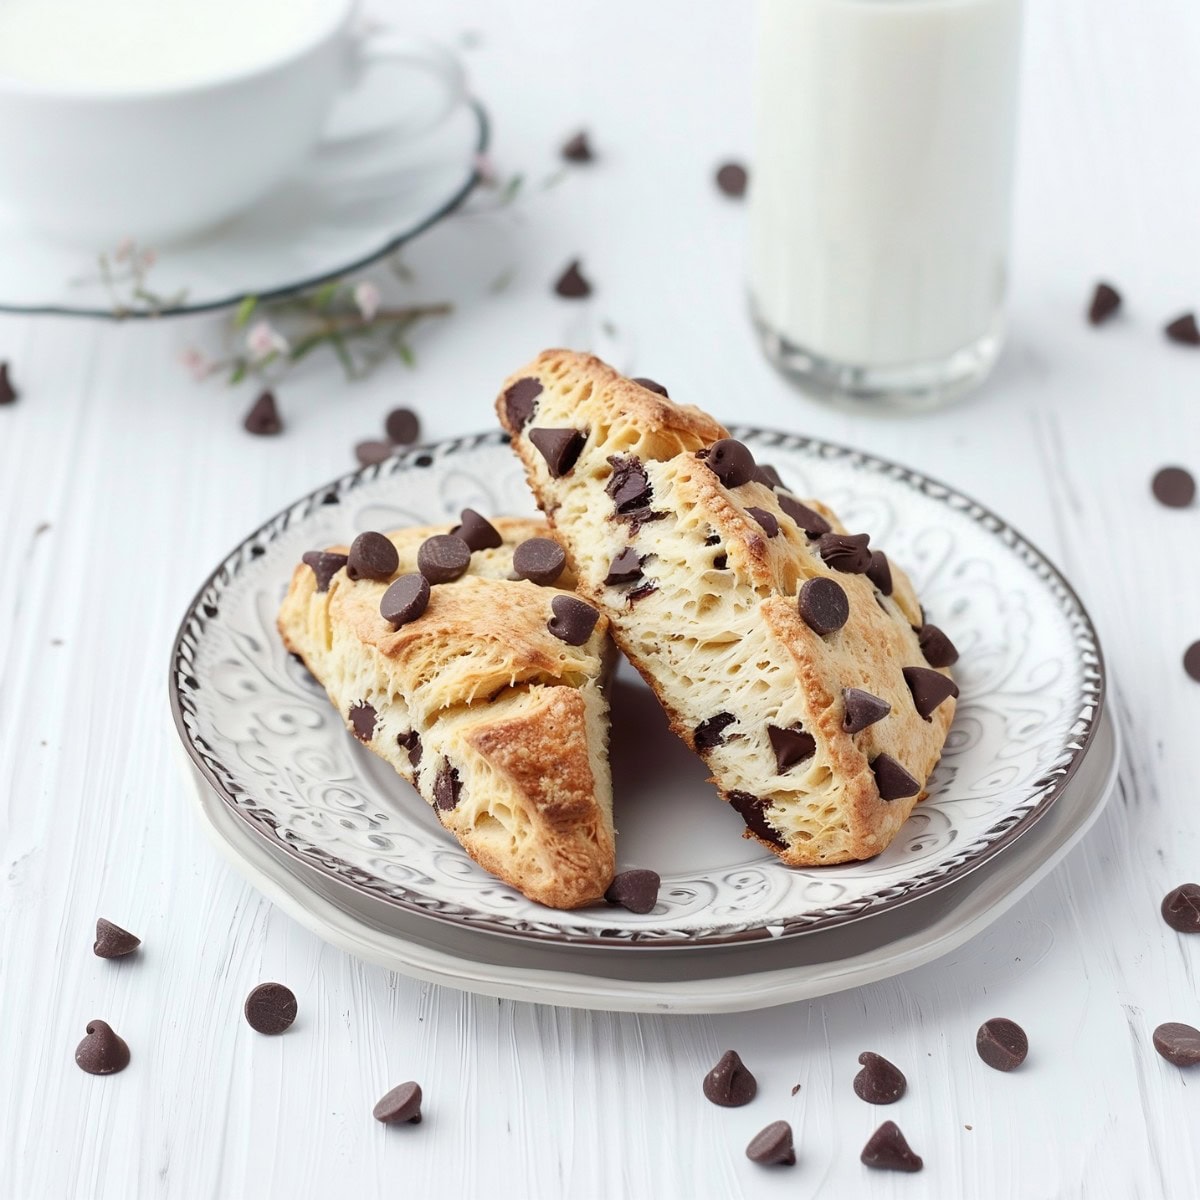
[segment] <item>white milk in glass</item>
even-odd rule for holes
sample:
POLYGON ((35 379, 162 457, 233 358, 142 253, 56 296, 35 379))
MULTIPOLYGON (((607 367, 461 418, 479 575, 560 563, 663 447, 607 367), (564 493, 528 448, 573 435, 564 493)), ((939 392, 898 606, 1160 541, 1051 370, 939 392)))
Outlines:
POLYGON ((808 390, 827 397, 928 407, 959 395, 985 376, 1000 349, 1006 285, 1022 0, 760 0, 756 93, 756 140, 750 196, 752 305, 766 351, 773 362, 808 390))

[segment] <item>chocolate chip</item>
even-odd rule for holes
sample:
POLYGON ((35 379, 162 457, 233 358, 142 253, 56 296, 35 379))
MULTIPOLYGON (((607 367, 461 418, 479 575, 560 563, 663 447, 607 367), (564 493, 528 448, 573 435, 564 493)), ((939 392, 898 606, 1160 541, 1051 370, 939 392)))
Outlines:
POLYGON ((843 691, 844 711, 843 729, 848 733, 855 734, 886 717, 891 711, 890 703, 862 689, 856 688, 848 688, 843 691))
POLYGON ((395 1124, 404 1123, 419 1124, 422 1120, 421 1108, 422 1098, 422 1091, 419 1084, 410 1081, 397 1086, 385 1094, 376 1104, 373 1109, 373 1117, 384 1124, 395 1124))
POLYGON ((742 443, 733 439, 722 439, 712 445, 704 461, 726 488, 733 488, 743 485, 752 480, 756 466, 751 451, 742 443))
POLYGON ((557 638, 569 645, 581 645, 588 641, 599 618, 599 613, 595 608, 574 596, 559 595, 551 601, 552 615, 547 624, 549 631, 557 638))
POLYGON ((1200 331, 1193 313, 1188 312, 1174 319, 1164 327, 1164 332, 1168 339, 1178 343, 1193 346, 1200 345, 1200 331))
POLYGON ((715 176, 716 183, 720 191, 731 198, 741 198, 746 191, 748 176, 746 168, 736 162, 731 162, 720 165, 715 176))
POLYGON ((617 874, 606 891, 604 899, 611 904, 619 905, 634 913, 643 915, 651 912, 657 902, 661 881, 659 874, 649 869, 632 869, 617 874))
POLYGON ((792 1130, 789 1122, 780 1120, 770 1124, 763 1129, 751 1140, 746 1149, 746 1155, 750 1160, 763 1165, 780 1165, 793 1166, 796 1162, 792 1130))
POLYGON ((1169 1062, 1179 1067, 1193 1066, 1200 1062, 1200 1030, 1183 1023, 1172 1022, 1159 1025, 1153 1032, 1153 1044, 1158 1053, 1169 1062))
POLYGON ((389 579, 398 568, 399 558, 395 545, 383 534, 372 530, 357 535, 350 547, 347 565, 347 576, 351 581, 363 578, 380 581, 389 579))
POLYGON ((828 520, 814 510, 787 494, 782 493, 777 495, 777 501, 782 511, 787 515, 813 540, 829 532, 832 528, 828 520))
POLYGON ((471 552, 466 542, 458 535, 444 534, 431 537, 421 544, 418 550, 417 565, 419 572, 432 584, 442 584, 458 579, 469 569, 471 552))
POLYGON ((1088 322, 1094 326, 1098 326, 1117 312, 1121 304, 1121 297, 1117 290, 1109 284, 1104 282, 1097 282, 1088 311, 1088 322))
POLYGON ((757 1081, 735 1051, 726 1051, 714 1067, 703 1079, 704 1096, 714 1104, 725 1107, 740 1107, 752 1101, 757 1093, 757 1081))
POLYGON ((715 546, 721 544, 721 538, 719 534, 712 532, 705 539, 704 546, 715 546))
POLYGON ((129 1065, 130 1053, 127 1043, 103 1020, 91 1020, 86 1027, 86 1036, 78 1045, 75 1052, 75 1061, 82 1070, 92 1075, 109 1075, 119 1072, 129 1065))
POLYGON ((769 512, 763 509, 755 507, 748 507, 746 511, 760 526, 769 538, 774 538, 779 533, 779 526, 777 518, 769 512))
POLYGON ((921 791, 921 785, 902 765, 889 755, 881 753, 871 763, 881 801, 888 802, 916 795, 921 791))
POLYGON ((404 407, 400 407, 390 411, 385 419, 384 427, 387 438, 394 445, 406 446, 416 443, 420 436, 420 419, 413 410, 404 407))
POLYGON ((915 708, 924 719, 931 720, 932 713, 945 699, 959 696, 959 689, 952 679, 936 670, 922 667, 904 667, 902 673, 912 695, 915 708))
POLYGON ((244 418, 243 426, 251 434, 262 436, 278 435, 282 430, 283 425, 273 393, 267 389, 259 395, 244 418))
POLYGON ((434 781, 434 797, 437 808, 446 811, 454 809, 459 802, 461 791, 461 781, 458 770, 444 761, 434 781))
POLYGON ((937 626, 927 623, 917 629, 919 645, 923 655, 932 668, 947 668, 957 662, 959 656, 956 648, 946 634, 937 626))
POLYGON ((579 259, 571 261, 558 278, 554 285, 554 290, 561 298, 584 298, 590 295, 592 290, 591 285, 581 273, 579 259))
POLYGON ((777 846, 784 847, 786 843, 781 835, 768 824, 766 818, 766 811, 772 807, 770 801, 755 796, 749 793, 734 790, 728 793, 728 802, 741 816, 749 830, 761 838, 777 846))
POLYGON ((631 380, 640 386, 665 398, 669 398, 668 390, 661 384, 652 379, 644 377, 635 377, 631 380))
POLYGON ((6 405, 15 402, 19 397, 19 393, 11 383, 9 372, 10 368, 8 362, 4 361, 0 363, 0 405, 6 405))
POLYGON ((633 547, 627 547, 612 559, 604 584, 611 586, 634 582, 642 577, 642 557, 637 554, 633 547))
POLYGON ((429 582, 421 573, 411 573, 399 577, 388 588, 381 599, 379 609, 381 616, 396 629, 420 617, 426 610, 430 600, 431 590, 429 582))
POLYGON ((776 758, 777 772, 782 775, 793 766, 811 757, 815 752, 816 747, 815 738, 797 725, 785 728, 768 724, 767 729, 769 739, 776 758))
POLYGON ((553 585, 565 569, 566 561, 564 550, 556 541, 546 538, 530 538, 516 547, 513 556, 513 570, 521 578, 542 586, 553 585))
POLYGON ((976 1048, 980 1058, 990 1067, 1003 1072, 1011 1071, 1023 1063, 1028 1053, 1028 1039, 1023 1029, 1013 1021, 1003 1018, 995 1018, 984 1022, 977 1031, 976 1048))
POLYGON ((646 471, 640 460, 633 456, 609 456, 608 461, 614 470, 605 486, 605 491, 612 498, 617 513, 624 513, 648 506, 652 498, 652 488, 646 471))
POLYGON ((882 551, 873 551, 866 572, 867 577, 879 590, 885 596, 890 596, 893 591, 893 582, 889 560, 882 551))
POLYGON ((695 729, 693 736, 695 751, 703 753, 724 743, 724 730, 730 725, 736 722, 736 718, 733 714, 726 712, 721 712, 710 717, 701 722, 695 729))
POLYGON ((543 392, 543 385, 538 379, 531 377, 520 378, 504 392, 504 406, 507 424, 512 432, 520 432, 531 419, 537 408, 537 397, 543 392))
POLYGON ((799 613, 804 622, 815 632, 822 635, 832 634, 844 626, 849 618, 849 602, 844 590, 836 581, 825 577, 817 577, 806 581, 800 589, 798 600, 799 613))
POLYGON ((1182 933, 1200 933, 1200 885, 1193 883, 1186 883, 1174 889, 1165 896, 1161 904, 1161 914, 1164 920, 1172 929, 1182 933))
POLYGON ((782 479, 775 467, 769 464, 758 464, 754 473, 754 479, 772 489, 784 486, 782 479))
POLYGON ((501 547, 503 538, 497 529, 484 517, 473 509, 468 508, 461 511, 460 523, 450 531, 451 535, 461 538, 472 552, 501 547))
POLYGON ((125 956, 135 951, 140 944, 140 939, 124 929, 100 917, 96 924, 96 934, 93 949, 95 955, 102 958, 111 959, 125 956))
POLYGON ((593 161, 594 156, 588 138, 586 131, 579 131, 564 143, 561 149, 561 155, 565 160, 576 163, 587 163, 593 161))
POLYGON ((375 440, 367 440, 356 444, 354 449, 356 460, 363 466, 369 466, 378 464, 391 457, 394 452, 393 447, 388 443, 375 440))
POLYGON ((400 747, 406 749, 411 766, 415 772, 419 766, 422 755, 422 744, 419 734, 416 730, 412 730, 407 733, 398 735, 397 741, 400 747))
POLYGON ((286 1031, 295 1021, 297 1014, 297 1002, 294 993, 284 985, 276 982, 267 982, 258 985, 251 990, 244 1003, 245 1019, 254 1030, 260 1033, 274 1035, 286 1031))
POLYGON ((1194 680, 1200 683, 1200 640, 1191 644, 1187 649, 1183 657, 1183 663, 1186 673, 1194 680))
POLYGON ((348 717, 355 737, 365 743, 370 742, 373 737, 377 716, 376 710, 371 704, 364 702, 359 702, 350 707, 348 717))
POLYGON ((570 471, 577 461, 586 441, 586 434, 582 431, 572 428, 535 428, 529 432, 529 439, 541 453, 552 476, 558 478, 570 471))
POLYGON ((1190 472, 1184 468, 1175 466, 1168 466, 1157 471, 1152 480, 1152 491, 1155 498, 1166 507, 1179 508, 1190 506, 1195 496, 1196 486, 1194 478, 1190 472))
POLYGON ((652 581, 646 581, 636 587, 629 590, 625 595, 626 601, 631 604, 649 595, 657 590, 657 585, 652 581))
POLYGON ((878 1128, 865 1145, 860 1157, 863 1164, 873 1169, 915 1172, 922 1170, 923 1160, 912 1151, 903 1134, 894 1122, 886 1121, 878 1128))
POLYGON ((348 564, 348 555, 316 551, 304 552, 302 562, 313 570, 316 580, 316 592, 321 593, 326 592, 334 575, 348 564))
POLYGON ((872 552, 868 549, 869 534, 839 534, 831 531, 822 535, 818 542, 818 550, 823 560, 833 569, 846 573, 861 574, 867 571, 871 564, 872 552))
POLYGON ((905 1094, 907 1086, 906 1078, 900 1070, 888 1060, 872 1052, 862 1052, 857 1059, 863 1068, 854 1076, 853 1087, 856 1095, 866 1102, 880 1105, 894 1103, 905 1094))

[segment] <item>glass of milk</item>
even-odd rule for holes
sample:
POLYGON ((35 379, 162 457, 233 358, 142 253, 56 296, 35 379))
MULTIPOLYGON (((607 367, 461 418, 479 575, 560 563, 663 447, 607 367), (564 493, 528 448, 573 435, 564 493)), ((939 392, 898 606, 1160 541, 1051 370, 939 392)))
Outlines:
POLYGON ((756 140, 750 197, 750 287, 754 318, 770 361, 808 392, 861 407, 935 408, 980 383, 997 358, 1003 338, 1021 27, 1021 0, 760 0, 756 81, 756 140))

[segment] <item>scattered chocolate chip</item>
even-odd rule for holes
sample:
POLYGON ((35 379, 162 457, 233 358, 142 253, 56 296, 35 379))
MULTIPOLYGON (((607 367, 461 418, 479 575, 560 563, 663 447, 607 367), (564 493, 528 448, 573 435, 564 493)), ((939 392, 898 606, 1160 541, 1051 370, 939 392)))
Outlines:
POLYGON ((488 520, 473 509, 468 508, 461 511, 460 523, 450 531, 451 535, 461 538, 472 552, 501 547, 503 543, 502 536, 488 520))
POLYGON ((383 533, 368 531, 358 535, 350 545, 347 566, 347 577, 353 581, 364 578, 379 581, 388 580, 398 568, 399 556, 394 544, 383 533))
POLYGON ((394 445, 406 446, 416 443, 420 436, 420 419, 413 410, 404 407, 400 407, 390 411, 385 419, 384 427, 387 438, 394 445))
POLYGON ((829 532, 832 528, 828 520, 811 508, 785 493, 777 494, 777 501, 782 511, 787 515, 813 540, 829 532))
POLYGON ((843 729, 848 733, 855 734, 886 717, 891 711, 890 703, 862 689, 856 688, 848 688, 843 691, 844 711, 843 729))
POLYGON ((1189 312, 1179 316, 1167 324, 1164 328, 1164 332, 1167 338, 1177 343, 1193 346, 1200 345, 1200 331, 1193 313, 1189 312))
POLYGON ((818 577, 805 581, 800 590, 798 600, 799 613, 804 622, 815 632, 822 635, 832 634, 843 627, 849 618, 849 601, 843 588, 834 580, 824 577, 818 577))
POLYGON ((790 1093, 793 1097, 798 1094, 801 1089, 802 1085, 800 1083, 796 1083, 791 1089, 790 1093))
POLYGON ((643 915, 651 912, 656 903, 661 883, 661 879, 658 873, 647 869, 632 869, 616 874, 605 893, 605 900, 611 904, 619 905, 632 912, 643 915))
POLYGON ((931 720, 932 713, 946 699, 959 696, 959 689, 952 679, 936 670, 922 667, 905 667, 902 672, 912 694, 914 705, 918 713, 926 720, 931 720))
POLYGON ((552 615, 547 624, 549 631, 557 638, 569 645, 581 645, 588 641, 599 618, 599 613, 595 608, 574 596, 561 595, 554 597, 551 603, 552 615))
POLYGON ((1023 1063, 1028 1053, 1028 1039, 1023 1029, 1013 1021, 1003 1018, 995 1018, 984 1022, 977 1031, 976 1048, 980 1058, 990 1067, 1003 1072, 1011 1071, 1023 1063))
POLYGON ((432 584, 442 584, 458 579, 469 569, 471 552, 466 542, 458 535, 444 534, 431 537, 421 544, 418 550, 417 565, 419 572, 432 584))
POLYGON ((854 1076, 853 1087, 856 1095, 866 1102, 879 1105, 895 1103, 906 1093, 907 1083, 905 1076, 892 1062, 873 1052, 862 1052, 857 1059, 863 1068, 854 1076))
POLYGON ((563 476, 575 465, 586 442, 586 432, 572 428, 535 428, 529 432, 529 440, 541 453, 546 462, 551 475, 556 478, 563 476))
POLYGON ((92 1020, 86 1026, 86 1036, 78 1045, 75 1052, 75 1061, 82 1070, 92 1075, 109 1075, 119 1072, 129 1065, 130 1053, 127 1043, 103 1020, 92 1020))
POLYGON ((634 377, 632 381, 640 386, 665 398, 669 398, 668 390, 661 384, 652 379, 644 377, 634 377))
POLYGON ((745 792, 735 790, 728 793, 728 802, 741 816, 749 830, 761 838, 777 846, 784 847, 786 843, 781 835, 770 826, 766 819, 766 811, 772 807, 769 801, 745 792))
POLYGON ((822 558, 831 568, 846 573, 861 574, 866 572, 871 565, 872 551, 868 549, 869 534, 839 534, 832 531, 821 535, 818 542, 818 550, 822 558))
POLYGON ((100 917, 96 924, 96 934, 93 949, 95 955, 102 958, 111 959, 125 956, 135 951, 141 943, 139 938, 122 928, 100 917))
POLYGON ((642 577, 642 559, 633 547, 628 546, 612 559, 604 584, 614 586, 634 582, 642 577))
POLYGON ((283 425, 273 393, 268 390, 261 393, 250 408, 243 421, 244 428, 251 434, 262 436, 278 435, 282 430, 283 425))
POLYGON ((406 749, 411 766, 415 772, 420 764, 423 749, 419 733, 414 729, 407 733, 398 735, 397 741, 400 747, 406 749))
POLYGON ((419 1124, 422 1120, 421 1108, 422 1098, 422 1090, 418 1084, 410 1081, 397 1086, 385 1094, 376 1104, 373 1109, 374 1118, 384 1124, 393 1124, 404 1123, 419 1124))
POLYGON ((348 717, 355 737, 366 744, 373 738, 377 715, 376 710, 371 704, 364 702, 359 702, 350 707, 348 717))
POLYGON ((286 1031, 295 1021, 297 1014, 297 1002, 294 993, 284 985, 276 982, 267 982, 258 985, 251 990, 244 1003, 245 1019, 254 1030, 260 1033, 274 1035, 286 1031))
POLYGON ((648 506, 652 498, 652 489, 644 465, 635 456, 609 456, 608 461, 614 470, 605 485, 605 491, 612 498, 617 513, 624 513, 648 506))
POLYGON ((879 590, 885 596, 890 596, 893 591, 893 582, 889 560, 882 551, 873 551, 866 572, 867 577, 879 590))
POLYGON ((956 648, 946 634, 937 626, 927 623, 917 629, 919 645, 923 655, 932 668, 947 668, 957 662, 959 656, 956 648))
POLYGON ((557 279, 554 285, 554 291, 562 298, 584 298, 590 295, 592 290, 590 283, 581 273, 579 260, 572 260, 557 279))
POLYGON ((537 409, 537 397, 543 392, 543 385, 537 378, 525 377, 518 380, 504 392, 504 406, 507 423, 513 432, 520 432, 531 419, 537 409))
POLYGON ((774 538, 779 533, 779 526, 777 518, 771 512, 755 507, 748 507, 746 511, 760 526, 769 538, 774 538))
POLYGON ((557 542, 548 538, 531 538, 516 546, 513 556, 513 570, 521 578, 542 586, 552 585, 561 576, 566 564, 565 552, 557 542))
POLYGON ((755 467, 754 480, 772 489, 785 486, 776 468, 769 464, 760 464, 755 467))
POLYGON ((1200 683, 1200 640, 1191 644, 1187 649, 1183 657, 1183 663, 1186 673, 1194 680, 1200 683))
POLYGON ((1104 282, 1097 282, 1088 311, 1088 322, 1094 326, 1098 326, 1117 312, 1121 304, 1121 296, 1115 288, 1104 282))
POLYGON ((399 577, 388 588, 381 599, 379 609, 381 616, 396 629, 420 617, 426 610, 430 600, 431 592, 430 584, 423 574, 411 573, 399 577))
POLYGON ((793 766, 811 757, 815 752, 816 747, 815 738, 797 725, 785 728, 768 724, 767 729, 769 739, 776 758, 777 772, 782 775, 793 766))
POLYGON ((753 480, 756 465, 751 452, 743 443, 733 439, 722 439, 713 444, 705 458, 706 463, 726 488, 735 488, 753 480))
POLYGON ((561 149, 561 155, 567 161, 577 163, 587 163, 593 161, 594 156, 588 138, 586 131, 579 131, 564 143, 561 149))
POLYGON ((394 449, 389 443, 375 440, 368 440, 357 443, 354 449, 356 460, 363 466, 369 466, 379 464, 393 455, 394 449))
POLYGON ((770 1124, 763 1129, 751 1140, 746 1149, 746 1155, 750 1160, 763 1165, 780 1165, 793 1166, 796 1162, 792 1129, 788 1122, 780 1120, 770 1124))
POLYGON ((458 804, 461 793, 461 781, 458 770, 445 761, 434 780, 434 795, 436 806, 443 811, 453 810, 458 804))
POLYGON ((736 722, 736 718, 733 714, 726 712, 720 712, 702 721, 695 729, 693 736, 695 751, 703 753, 724 743, 724 730, 730 725, 736 722))
POLYGON ((1200 1062, 1200 1030, 1183 1023, 1172 1022, 1159 1025, 1153 1032, 1153 1044, 1158 1053, 1169 1062, 1179 1067, 1193 1066, 1200 1062))
POLYGON ((916 1172, 923 1168, 923 1160, 912 1151, 903 1134, 894 1122, 886 1121, 878 1128, 865 1145, 860 1157, 864 1165, 874 1169, 916 1172))
POLYGON ((1193 883, 1186 883, 1174 889, 1165 896, 1161 904, 1161 914, 1164 920, 1172 929, 1182 933, 1200 933, 1200 885, 1193 883))
POLYGON ((6 405, 15 402, 19 397, 19 393, 14 387, 11 382, 9 373, 10 369, 8 362, 0 362, 0 405, 6 405))
POLYGON ((1190 472, 1184 468, 1175 466, 1168 466, 1157 471, 1152 480, 1152 491, 1155 498, 1165 507, 1180 508, 1189 506, 1195 497, 1196 487, 1194 478, 1190 472))
POLYGON ((731 198, 741 198, 746 191, 748 176, 746 168, 737 163, 731 162, 719 166, 715 176, 716 183, 720 191, 731 198))
POLYGON ((889 755, 881 753, 871 763, 881 801, 888 802, 916 795, 921 791, 921 785, 902 765, 889 755))
POLYGON ((745 1066, 737 1052, 731 1050, 724 1053, 714 1068, 703 1079, 704 1096, 714 1104, 725 1107, 740 1107, 753 1100, 757 1092, 757 1080, 745 1066))
POLYGON ((326 592, 334 575, 348 564, 348 556, 343 554, 331 553, 319 551, 311 551, 303 553, 302 562, 313 570, 316 580, 316 592, 321 593, 326 592))

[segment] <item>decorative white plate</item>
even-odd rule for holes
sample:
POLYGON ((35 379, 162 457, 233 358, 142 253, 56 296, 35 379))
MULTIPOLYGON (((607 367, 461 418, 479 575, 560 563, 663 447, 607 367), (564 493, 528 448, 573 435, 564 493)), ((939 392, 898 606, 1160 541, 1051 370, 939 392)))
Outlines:
MULTIPOLYGON (((375 139, 351 150, 318 148, 299 172, 241 216, 195 239, 155 249, 155 262, 146 275, 146 288, 172 302, 160 307, 132 294, 130 282, 119 282, 113 291, 101 279, 97 258, 114 247, 77 248, 38 235, 0 214, 0 311, 126 318, 173 316, 235 305, 247 294, 267 298, 309 287, 359 268, 387 254, 453 211, 479 181, 475 163, 488 144, 487 117, 479 102, 469 102, 428 135, 410 140, 375 139)), ((344 102, 353 108, 355 92, 344 102)), ((352 126, 355 113, 344 114, 352 126)))
POLYGON ((960 649, 958 714, 926 800, 887 851, 868 863, 792 870, 740 835, 742 823, 705 781, 705 768, 671 736, 652 696, 629 672, 611 687, 615 805, 620 865, 652 866, 664 879, 656 908, 644 917, 606 906, 563 913, 535 905, 473 865, 414 791, 349 736, 319 687, 281 647, 273 620, 292 568, 305 550, 349 540, 360 530, 455 519, 465 505, 489 514, 532 510, 520 467, 498 433, 412 451, 352 474, 292 505, 239 545, 213 573, 184 618, 172 656, 170 695, 180 735, 194 762, 247 826, 331 878, 413 914, 525 939, 594 946, 702 947, 809 933, 875 915, 946 886, 1008 847, 1046 813, 1083 758, 1103 703, 1104 675, 1097 637, 1076 595, 1045 558, 999 519, 968 498, 903 468, 838 446, 778 433, 740 430, 760 461, 771 461, 800 495, 818 495, 910 571, 931 619, 943 626, 960 649))
POLYGON ((249 882, 297 921, 328 942, 364 960, 433 983, 504 998, 610 1011, 705 1013, 745 1011, 816 997, 875 982, 911 970, 949 953, 983 931, 1052 871, 1098 819, 1116 786, 1120 754, 1116 726, 1106 712, 1079 770, 1035 829, 984 868, 932 894, 847 927, 783 941, 760 942, 684 955, 650 948, 635 954, 494 938, 466 927, 425 921, 308 866, 255 833, 228 807, 193 764, 188 764, 197 811, 208 833, 249 882))

